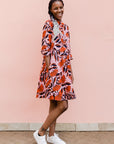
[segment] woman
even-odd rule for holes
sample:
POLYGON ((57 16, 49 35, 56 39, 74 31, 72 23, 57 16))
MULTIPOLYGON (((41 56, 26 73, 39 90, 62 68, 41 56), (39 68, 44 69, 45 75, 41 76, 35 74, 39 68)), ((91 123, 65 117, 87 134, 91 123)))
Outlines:
POLYGON ((36 93, 36 98, 48 98, 50 101, 49 113, 45 121, 39 130, 36 130, 33 135, 35 139, 38 144, 47 144, 45 136, 46 132, 46 131, 49 127, 49 134, 47 134, 47 141, 54 144, 66 144, 63 140, 59 138, 57 134, 55 132, 55 127, 57 118, 65 111, 67 110, 68 106, 68 100, 75 99, 76 99, 76 96, 72 85, 73 81, 73 75, 70 60, 74 59, 72 57, 70 45, 70 36, 69 27, 65 24, 62 22, 62 18, 64 11, 64 4, 62 0, 50 0, 48 10, 49 16, 50 14, 50 19, 46 21, 43 27, 42 41, 42 45, 41 52, 43 56, 43 59, 42 68, 40 72, 40 76, 38 84, 37 95, 36 93))

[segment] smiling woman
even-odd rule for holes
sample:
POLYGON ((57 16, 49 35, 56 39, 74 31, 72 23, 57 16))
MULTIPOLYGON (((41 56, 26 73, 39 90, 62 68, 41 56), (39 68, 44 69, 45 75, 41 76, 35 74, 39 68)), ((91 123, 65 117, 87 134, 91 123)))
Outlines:
MULTIPOLYGON (((47 12, 57 20, 61 22, 62 17, 64 12, 64 5, 63 1, 56 1, 51 4, 50 2, 49 7, 49 12, 47 12)), ((52 1, 51 0, 51 2, 52 2, 52 1)))
POLYGON ((40 74, 36 96, 36 98, 48 98, 50 101, 49 114, 40 129, 34 132, 34 137, 38 144, 47 144, 45 137, 46 130, 49 128, 49 133, 47 136, 47 140, 49 143, 60 144, 66 144, 63 140, 58 137, 55 132, 55 127, 57 118, 65 111, 67 110, 68 106, 68 100, 75 99, 76 99, 76 97, 72 83, 73 83, 73 75, 71 67, 71 62, 69 61, 73 60, 73 58, 71 53, 70 40, 70 34, 68 25, 67 25, 62 22, 62 18, 64 11, 64 4, 62 0, 50 0, 48 10, 48 14, 50 15, 50 19, 46 21, 43 27, 42 41, 42 45, 41 52, 43 56, 43 60, 42 67, 40 74))

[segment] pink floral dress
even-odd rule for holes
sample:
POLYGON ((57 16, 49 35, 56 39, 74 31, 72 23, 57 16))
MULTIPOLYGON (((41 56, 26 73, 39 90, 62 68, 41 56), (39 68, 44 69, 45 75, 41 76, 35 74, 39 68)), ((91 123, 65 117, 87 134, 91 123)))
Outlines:
POLYGON ((55 100, 60 101, 65 100, 76 99, 76 97, 72 83, 71 62, 69 61, 73 60, 72 54, 71 53, 70 40, 70 36, 69 27, 65 24, 62 22, 57 21, 59 25, 59 29, 61 32, 53 39, 53 34, 54 36, 53 29, 53 22, 51 19, 46 21, 43 27, 42 40, 41 54, 43 55, 43 59, 42 66, 40 73, 36 95, 36 98, 47 98, 51 100, 55 100), (46 66, 46 64, 44 59, 46 56, 50 56, 50 64, 48 69, 46 66))

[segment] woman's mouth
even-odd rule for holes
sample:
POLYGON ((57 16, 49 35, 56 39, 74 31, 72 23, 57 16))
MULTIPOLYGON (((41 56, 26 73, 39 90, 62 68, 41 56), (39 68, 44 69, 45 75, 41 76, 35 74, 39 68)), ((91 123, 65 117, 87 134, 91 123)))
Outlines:
POLYGON ((57 16, 62 16, 62 13, 58 13, 57 16))

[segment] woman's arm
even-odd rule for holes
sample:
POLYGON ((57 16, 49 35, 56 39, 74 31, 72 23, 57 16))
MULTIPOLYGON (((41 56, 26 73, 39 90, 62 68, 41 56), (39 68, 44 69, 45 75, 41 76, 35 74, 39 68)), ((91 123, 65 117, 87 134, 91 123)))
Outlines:
POLYGON ((47 68, 49 68, 50 62, 50 55, 49 55, 44 58, 46 63, 47 68))
MULTIPOLYGON (((69 54, 69 58, 70 62, 72 62, 70 61, 74 59, 73 58, 71 52, 70 39, 70 35, 69 26, 67 24, 66 32, 67 40, 68 38, 68 42, 67 45, 68 43, 69 54)), ((72 72, 72 68, 71 66, 72 79, 72 84, 74 82, 73 71, 72 72)))
POLYGON ((72 72, 72 67, 71 65, 71 69, 72 77, 72 84, 74 82, 73 71, 72 72))
POLYGON ((51 52, 51 46, 52 32, 51 28, 48 21, 46 21, 43 27, 42 40, 42 44, 41 53, 45 56, 44 59, 46 63, 46 67, 48 68, 50 64, 50 62, 51 56, 50 58, 51 52))

